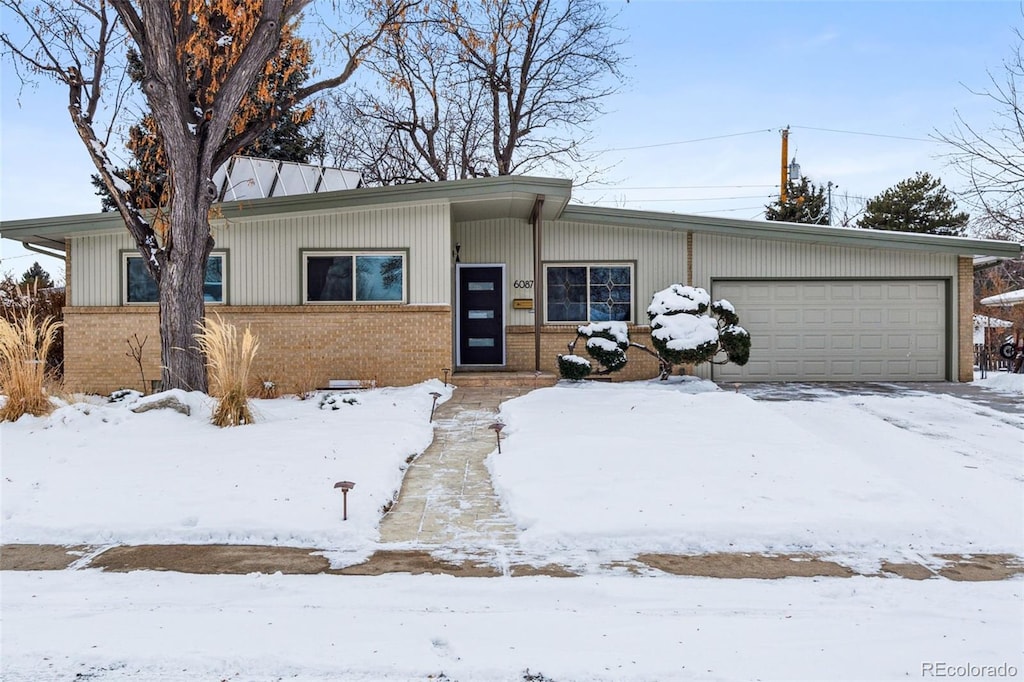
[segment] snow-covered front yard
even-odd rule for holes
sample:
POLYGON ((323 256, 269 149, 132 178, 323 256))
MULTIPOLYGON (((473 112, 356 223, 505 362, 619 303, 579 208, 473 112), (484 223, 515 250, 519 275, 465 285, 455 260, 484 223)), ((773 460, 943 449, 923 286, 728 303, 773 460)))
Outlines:
MULTIPOLYGON (((527 669, 549 680, 826 679, 928 679, 940 670, 1007 665, 1024 675, 1024 578, 982 583, 868 577, 728 580, 590 570, 583 577, 459 578, 447 576, 200 576, 153 572, 114 574, 90 570, 3 573, 0 587, 3 680, 523 680, 527 669)), ((949 396, 923 393, 830 397, 812 401, 762 401, 697 382, 557 385, 503 404, 503 451, 488 458, 497 490, 519 527, 525 551, 545 560, 581 565, 581 557, 597 557, 592 565, 637 552, 769 551, 822 553, 867 570, 883 559, 927 561, 931 552, 1024 554, 1024 418, 949 396)), ((160 410, 135 415, 128 404, 75 403, 47 417, 1 425, 3 543, 263 543, 336 549, 356 560, 376 547, 380 510, 398 489, 405 460, 431 442, 430 392, 449 393, 438 381, 416 386, 354 393, 355 404, 285 399, 256 402, 260 424, 223 430, 208 425, 209 406, 202 395, 177 394, 192 407, 191 417, 160 410), (357 482, 349 498, 349 521, 342 523, 339 479, 357 482)), ((997 388, 1022 394, 1024 387, 1012 377, 997 388)))
POLYGON ((693 380, 676 383, 640 382, 627 384, 567 383, 533 392, 502 405, 508 444, 488 460, 497 488, 521 529, 524 546, 538 553, 555 555, 585 548, 628 554, 651 551, 691 554, 705 552, 817 552, 844 557, 847 563, 941 552, 1004 552, 1024 556, 1024 419, 946 395, 847 396, 815 401, 756 401, 739 392, 717 390, 711 383, 693 380))

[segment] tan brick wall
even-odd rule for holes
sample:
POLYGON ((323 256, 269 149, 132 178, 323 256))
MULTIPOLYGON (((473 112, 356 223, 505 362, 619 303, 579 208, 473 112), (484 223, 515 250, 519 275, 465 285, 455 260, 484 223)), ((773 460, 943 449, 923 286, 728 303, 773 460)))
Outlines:
POLYGON ((958 264, 957 292, 958 300, 958 354, 956 376, 958 381, 963 382, 973 381, 973 296, 974 278, 973 259, 969 257, 958 257, 958 264))
MULTIPOLYGON (((535 357, 534 330, 532 326, 515 326, 507 328, 507 368, 518 371, 533 371, 535 367, 535 357)), ((562 326, 555 325, 542 327, 541 338, 541 370, 558 374, 557 356, 568 352, 567 345, 575 338, 577 325, 562 326)), ((608 376, 616 381, 624 381, 655 378, 659 372, 657 360, 638 349, 632 348, 627 353, 628 363, 624 369, 608 376)), ((630 325, 629 332, 631 339, 649 346, 649 327, 630 325)), ((587 358, 582 340, 576 347, 577 354, 587 358)))
MULTIPOLYGON (((267 306, 209 308, 207 313, 217 312, 224 320, 243 328, 248 324, 260 341, 254 369, 257 377, 274 381, 284 393, 326 385, 329 379, 375 380, 380 385, 406 385, 442 375, 441 369, 451 366, 451 311, 448 305, 415 306, 362 305, 358 306, 267 306)), ((141 382, 138 367, 128 353, 127 339, 136 334, 144 340, 144 368, 147 381, 160 377, 160 347, 157 308, 135 307, 66 308, 65 385, 70 389, 104 394, 123 387, 139 388, 141 382)))

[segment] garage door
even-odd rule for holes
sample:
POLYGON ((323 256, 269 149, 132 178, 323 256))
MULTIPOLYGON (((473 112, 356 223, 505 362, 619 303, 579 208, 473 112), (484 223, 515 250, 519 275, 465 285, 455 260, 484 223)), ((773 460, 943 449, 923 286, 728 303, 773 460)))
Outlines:
POLYGON ((748 329, 752 338, 750 362, 742 368, 731 364, 713 367, 713 379, 723 381, 941 381, 946 379, 947 314, 946 285, 941 281, 805 281, 747 281, 714 282, 712 289, 714 299, 726 298, 735 305, 742 326, 748 329))

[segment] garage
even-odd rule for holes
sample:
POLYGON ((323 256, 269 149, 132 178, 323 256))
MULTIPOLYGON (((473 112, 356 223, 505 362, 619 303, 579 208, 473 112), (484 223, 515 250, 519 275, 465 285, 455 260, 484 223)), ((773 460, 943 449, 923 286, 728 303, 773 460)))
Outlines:
POLYGON ((713 379, 720 381, 944 381, 948 378, 947 367, 948 326, 947 281, 939 279, 910 280, 721 280, 712 282, 712 294, 715 299, 725 298, 734 304, 744 327, 752 334, 750 362, 744 368, 729 364, 713 368, 713 379))

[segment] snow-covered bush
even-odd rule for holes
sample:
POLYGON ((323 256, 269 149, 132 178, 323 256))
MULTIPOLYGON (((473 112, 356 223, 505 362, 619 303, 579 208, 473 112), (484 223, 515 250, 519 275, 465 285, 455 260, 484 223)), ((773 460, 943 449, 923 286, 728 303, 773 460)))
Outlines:
POLYGON ((630 345, 626 322, 609 321, 589 324, 577 327, 577 337, 568 345, 569 355, 558 355, 558 361, 560 376, 565 379, 580 380, 592 374, 607 374, 622 369, 627 363, 626 351, 630 345), (581 338, 586 338, 585 349, 588 355, 600 365, 601 369, 594 371, 591 361, 575 354, 575 347, 581 338))
POLYGON ((599 322, 578 327, 576 337, 568 346, 569 354, 557 357, 561 378, 579 380, 592 374, 607 374, 622 369, 627 363, 626 351, 632 346, 658 358, 661 379, 668 379, 675 365, 684 364, 696 365, 704 362, 746 364, 749 358, 750 334, 739 325, 739 318, 732 304, 725 299, 712 302, 708 293, 702 288, 674 284, 654 294, 647 311, 651 324, 652 348, 630 341, 626 322, 599 322), (596 372, 589 361, 575 354, 575 346, 582 337, 586 339, 585 350, 602 368, 596 372), (726 359, 715 360, 723 352, 726 359))
POLYGON ((591 374, 592 368, 590 361, 585 358, 572 354, 558 355, 558 364, 560 376, 565 379, 572 380, 582 380, 591 374))
POLYGON ((739 319, 732 304, 725 299, 712 302, 708 293, 702 288, 674 284, 655 294, 647 310, 651 325, 652 342, 660 357, 670 364, 699 364, 705 362, 715 362, 717 354, 724 352, 727 358, 719 363, 730 362, 740 365, 745 365, 749 358, 750 338, 748 332, 738 325, 739 319))

